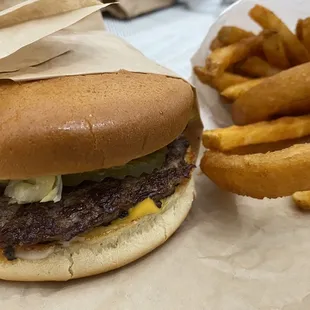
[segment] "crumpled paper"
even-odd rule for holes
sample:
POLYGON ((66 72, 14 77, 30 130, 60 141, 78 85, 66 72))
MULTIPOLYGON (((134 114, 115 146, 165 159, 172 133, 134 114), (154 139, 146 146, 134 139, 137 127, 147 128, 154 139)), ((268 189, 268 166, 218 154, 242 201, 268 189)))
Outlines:
MULTIPOLYGON (((209 275, 209 279, 205 279, 199 284, 212 287, 213 292, 210 298, 204 297, 205 305, 203 309, 247 310, 251 309, 273 310, 277 309, 286 310, 303 310, 310 309, 310 241, 309 237, 310 229, 310 215, 296 209, 290 197, 272 200, 268 199, 258 200, 239 196, 224 192, 215 187, 205 176, 201 175, 195 214, 197 221, 203 221, 203 225, 198 224, 195 229, 201 231, 201 235, 196 238, 200 269, 205 269, 200 274, 209 275), (201 236, 205 236, 204 243, 201 236)), ((210 29, 201 46, 192 59, 192 65, 204 65, 205 59, 209 52, 209 45, 221 27, 225 25, 235 25, 251 31, 258 32, 260 28, 248 16, 248 11, 256 4, 261 4, 272 10, 294 31, 298 19, 310 16, 310 2, 306 0, 293 0, 289 1, 277 0, 244 0, 238 2, 223 12, 218 19, 210 29)), ((197 90, 198 101, 200 105, 203 123, 206 129, 228 126, 232 124, 230 112, 226 105, 222 105, 220 97, 216 91, 208 86, 204 85, 193 75, 192 81, 197 90)))
POLYGON ((0 39, 1 45, 0 54, 0 58, 6 57, 12 54, 22 48, 62 29, 70 26, 97 11, 108 6, 110 4, 102 4, 96 0, 84 0, 62 1, 55 5, 55 1, 47 0, 35 0, 17 1, 14 1, 20 3, 0 11, 0 39))

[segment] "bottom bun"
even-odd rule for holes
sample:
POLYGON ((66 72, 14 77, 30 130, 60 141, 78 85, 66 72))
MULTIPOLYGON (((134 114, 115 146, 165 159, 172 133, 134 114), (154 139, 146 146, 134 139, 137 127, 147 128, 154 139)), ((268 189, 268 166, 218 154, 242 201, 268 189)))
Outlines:
POLYGON ((66 245, 51 245, 44 247, 50 254, 46 257, 41 259, 23 259, 19 258, 13 261, 8 261, 2 257, 0 261, 0 279, 15 281, 62 281, 94 275, 106 272, 121 267, 138 259, 162 244, 172 235, 185 219, 191 207, 194 195, 194 182, 192 178, 189 182, 179 186, 174 194, 163 201, 162 207, 160 213, 148 215, 136 221, 116 229, 111 230, 107 233, 108 227, 101 232, 95 235, 91 233, 92 238, 85 237, 85 240, 78 242, 71 242, 66 245))

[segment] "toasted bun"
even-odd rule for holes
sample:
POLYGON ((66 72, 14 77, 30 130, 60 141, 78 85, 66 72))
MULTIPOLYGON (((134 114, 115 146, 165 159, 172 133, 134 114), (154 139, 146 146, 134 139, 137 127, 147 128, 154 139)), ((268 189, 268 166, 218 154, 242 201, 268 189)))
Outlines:
POLYGON ((193 179, 178 187, 175 193, 163 201, 162 212, 144 217, 127 225, 113 231, 103 232, 94 236, 88 241, 72 243, 67 247, 56 245, 50 248, 52 254, 43 259, 36 260, 18 259, 12 262, 8 261, 3 257, 0 261, 0 279, 19 281, 62 281, 89 276, 109 271, 125 265, 139 258, 148 253, 163 243, 171 236, 184 220, 190 209, 193 200, 194 192, 194 182, 193 179))
POLYGON ((83 172, 107 167, 122 165, 135 158, 140 157, 155 151, 173 141, 186 127, 194 102, 194 96, 191 86, 182 80, 155 74, 144 74, 121 71, 117 73, 66 77, 23 83, 0 83, 0 95, 1 99, 0 112, 1 133, 0 138, 0 179, 23 179, 43 175, 54 175, 83 172))

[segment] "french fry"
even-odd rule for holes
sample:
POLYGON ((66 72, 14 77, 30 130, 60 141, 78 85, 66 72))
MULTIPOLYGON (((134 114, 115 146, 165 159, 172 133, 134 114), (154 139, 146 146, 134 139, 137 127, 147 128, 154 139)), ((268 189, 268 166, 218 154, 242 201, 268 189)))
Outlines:
POLYGON ((210 76, 204 67, 195 66, 194 68, 194 72, 200 81, 205 84, 209 85, 214 88, 220 91, 222 91, 231 86, 234 85, 246 82, 246 81, 250 81, 250 79, 242 76, 226 72, 225 72, 221 75, 217 77, 214 77, 210 76))
POLYGON ((287 56, 283 42, 279 34, 275 33, 265 38, 263 44, 263 51, 268 63, 278 68, 282 69, 286 69, 290 67, 290 63, 287 56))
POLYGON ((222 96, 234 102, 231 110, 234 123, 240 126, 210 130, 203 132, 203 144, 208 150, 201 159, 200 166, 202 172, 221 188, 237 194, 261 199, 266 197, 271 198, 293 195, 293 200, 301 208, 310 210, 310 177, 304 171, 310 169, 310 113, 310 89, 309 85, 310 57, 310 18, 300 19, 296 26, 296 35, 291 31, 275 13, 260 5, 255 5, 249 12, 249 16, 264 29, 257 35, 234 26, 225 26, 221 28, 211 47, 213 51, 206 59, 205 67, 196 67, 195 72, 199 79, 219 90, 222 96), (232 77, 238 77, 234 82, 232 77), (250 77, 245 81, 241 80, 250 77))
POLYGON ((310 62, 283 71, 273 76, 266 78, 259 86, 251 89, 235 101, 232 108, 232 117, 235 124, 240 125, 244 125, 273 119, 282 116, 301 115, 310 114, 310 62))
POLYGON ((303 19, 299 19, 297 22, 295 31, 297 38, 301 41, 302 41, 303 35, 303 19))
POLYGON ((304 45, 310 53, 310 18, 305 18, 303 22, 303 36, 302 41, 304 45))
POLYGON ((234 44, 221 48, 215 50, 207 57, 205 66, 207 71, 209 75, 214 76, 218 76, 222 74, 229 66, 242 60, 258 50, 262 46, 263 38, 262 36, 253 36, 244 39, 234 44))
POLYGON ((264 79, 265 78, 261 78, 259 79, 253 79, 239 84, 233 85, 227 88, 223 91, 222 90, 221 95, 228 99, 233 101, 237 99, 248 91, 255 86, 256 86, 261 83, 264 79))
POLYGON ((303 20, 302 19, 298 20, 296 27, 296 34, 298 38, 304 45, 307 49, 309 52, 310 50, 310 18, 307 18, 303 20))
POLYGON ((264 29, 274 30, 278 32, 284 43, 289 55, 292 61, 295 65, 301 64, 310 61, 310 55, 308 51, 302 43, 298 39, 282 21, 281 19, 276 16, 273 12, 264 7, 259 5, 255 5, 249 12, 249 16, 264 29))
POLYGON ((230 45, 236 43, 245 38, 247 38, 253 36, 254 36, 254 34, 238 27, 232 26, 223 26, 218 33, 217 37, 221 43, 222 42, 225 45, 230 45))
POLYGON ((209 85, 213 87, 212 83, 212 79, 213 77, 209 75, 207 71, 206 71, 204 67, 198 66, 194 66, 193 70, 195 74, 202 83, 205 84, 209 85))
POLYGON ((306 137, 299 138, 272 142, 242 146, 233 149, 225 152, 225 154, 245 155, 248 154, 265 153, 272 152, 284 149, 292 146, 297 144, 310 143, 310 137, 306 135, 306 137))
POLYGON ((259 57, 255 56, 251 57, 247 58, 242 64, 238 66, 238 70, 239 69, 248 75, 252 77, 264 77, 271 76, 281 71, 277 68, 272 66, 267 62, 259 57))
POLYGON ((216 150, 224 152, 243 146, 266 143, 275 142, 285 140, 300 138, 310 135, 310 115, 304 115, 306 116, 292 117, 285 117, 269 122, 261 122, 244 126, 230 126, 230 127, 204 131, 203 136, 203 144, 207 149, 216 150))
POLYGON ((303 210, 310 210, 310 191, 301 191, 294 193, 292 196, 293 200, 298 208, 299 208, 303 210))
POLYGON ((226 46, 217 38, 219 37, 217 37, 213 39, 210 45, 210 50, 213 51, 217 49, 226 46))

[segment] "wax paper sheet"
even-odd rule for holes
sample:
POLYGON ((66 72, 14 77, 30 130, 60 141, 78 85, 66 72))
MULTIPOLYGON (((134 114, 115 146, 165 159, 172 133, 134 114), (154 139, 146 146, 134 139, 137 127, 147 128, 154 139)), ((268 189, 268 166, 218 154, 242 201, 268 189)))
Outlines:
MULTIPOLYGON (((200 265, 200 276, 206 278, 200 282, 201 287, 205 287, 205 296, 201 298, 201 309, 207 309, 243 310, 254 309, 281 309, 285 310, 310 309, 310 266, 308 259, 310 252, 309 242, 310 224, 309 214, 303 213, 295 208, 290 197, 272 200, 267 199, 259 200, 239 196, 221 191, 201 174, 198 186, 199 193, 194 214, 197 221, 204 224, 199 224, 194 228, 201 231, 201 236, 196 236, 197 258, 197 265, 200 265)), ((248 17, 248 11, 256 4, 261 4, 272 10, 294 31, 297 19, 309 16, 310 8, 310 2, 305 0, 284 1, 280 0, 246 0, 238 2, 226 10, 211 27, 199 49, 192 58, 192 65, 204 65, 205 59, 209 52, 209 44, 223 25, 235 25, 251 31, 258 32, 260 28, 248 17)), ((205 128, 225 127, 232 123, 229 108, 221 103, 217 92, 209 87, 200 83, 193 74, 192 81, 196 88, 203 121, 205 128)))
MULTIPOLYGON (((26 46, 60 30, 76 23, 91 14, 99 10, 108 6, 110 4, 102 4, 96 0, 81 0, 59 1, 55 6, 55 1, 49 0, 14 0, 14 6, 9 6, 8 2, 4 3, 4 10, 0 11, 0 41, 1 43, 0 58, 6 57, 26 46)), ((0 8, 2 8, 1 3, 0 8)))
MULTIPOLYGON (((197 170, 196 180, 197 194, 192 210, 183 224, 173 237, 162 246, 143 258, 121 269, 99 276, 62 283, 20 283, 0 282, 0 305, 5 309, 114 309, 163 309, 252 310, 256 309, 269 310, 306 310, 310 309, 310 246, 309 237, 310 215, 298 212, 293 206, 289 198, 273 200, 256 200, 238 196, 221 191, 197 170)), ((193 83, 198 87, 198 96, 205 128, 229 124, 228 113, 216 102, 217 98, 205 85, 200 85, 194 78, 193 83)), ((308 1, 267 1, 255 1, 273 9, 292 26, 298 17, 303 17, 310 11, 308 1)), ((253 5, 254 1, 243 1, 221 16, 219 23, 235 24, 255 30, 254 25, 246 16, 247 10, 253 5)), ((80 35, 87 37, 83 30, 87 25, 102 38, 120 45, 130 53, 134 53, 132 47, 108 34, 101 37, 102 33, 92 24, 84 23, 83 27, 75 24, 76 43, 80 42, 80 35)), ((208 51, 208 42, 217 30, 214 28, 193 59, 193 64, 202 64, 208 51)), ((22 71, 12 73, 16 79, 36 78, 33 72, 22 71)), ((146 72, 148 65, 161 74, 168 74, 165 68, 150 63, 142 57, 146 72)), ((71 27, 54 34, 55 39, 66 36, 71 27)), ((88 40, 95 41, 92 33, 88 40)), ((59 57, 67 57, 70 52, 59 57)), ((126 67, 133 68, 129 62, 126 67)), ((98 39, 99 46, 104 46, 98 39)))

